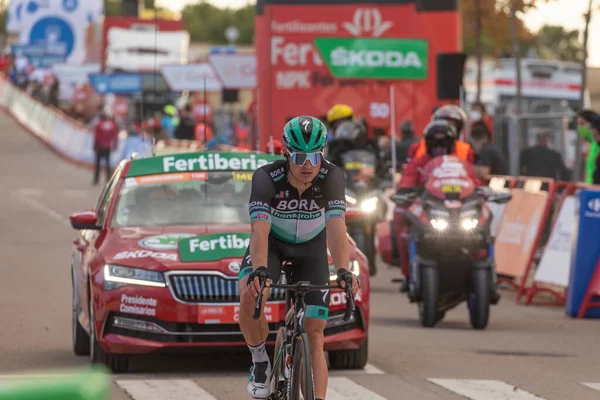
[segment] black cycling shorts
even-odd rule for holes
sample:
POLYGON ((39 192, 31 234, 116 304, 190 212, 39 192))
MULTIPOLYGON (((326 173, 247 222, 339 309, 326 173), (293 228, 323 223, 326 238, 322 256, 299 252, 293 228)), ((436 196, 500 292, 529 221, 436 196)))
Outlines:
MULTIPOLYGON (((328 263, 325 229, 314 238, 308 242, 292 244, 281 241, 269 234, 268 272, 273 282, 278 282, 281 275, 283 261, 294 262, 294 268, 291 274, 291 284, 306 280, 315 285, 330 285, 330 273, 328 263)), ((325 320, 328 318, 330 293, 329 289, 320 291, 311 291, 305 295, 306 313, 306 318, 317 318, 325 320)), ((238 281, 253 272, 250 254, 250 248, 248 247, 241 265, 238 281)))

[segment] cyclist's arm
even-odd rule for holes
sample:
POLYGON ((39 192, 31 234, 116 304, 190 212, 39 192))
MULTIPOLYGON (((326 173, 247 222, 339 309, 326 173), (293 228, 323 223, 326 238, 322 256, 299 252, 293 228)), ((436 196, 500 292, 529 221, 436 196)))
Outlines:
POLYGON ((324 194, 326 202, 325 211, 327 241, 336 269, 342 268, 349 269, 349 246, 345 222, 346 203, 345 196, 345 182, 343 173, 340 168, 335 168, 329 171, 325 187, 324 194))
POLYGON ((275 190, 273 182, 265 170, 259 169, 254 174, 252 180, 252 187, 249 204, 249 211, 252 230, 250 244, 250 251, 251 263, 254 269, 263 266, 267 267, 268 255, 268 238, 271 227, 271 213, 270 204, 275 194, 275 190))

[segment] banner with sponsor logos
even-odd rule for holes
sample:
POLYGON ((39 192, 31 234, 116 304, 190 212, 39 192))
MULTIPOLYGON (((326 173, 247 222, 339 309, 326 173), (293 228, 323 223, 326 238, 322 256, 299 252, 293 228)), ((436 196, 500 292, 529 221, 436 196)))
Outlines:
POLYGON ((205 235, 192 238, 184 239, 179 242, 179 251, 180 259, 185 262, 193 262, 214 261, 226 258, 243 258, 250 241, 250 233, 219 233, 215 234, 205 235))
POLYGON ((19 33, 19 44, 43 44, 52 55, 61 57, 71 64, 79 64, 84 62, 86 56, 85 35, 88 24, 95 21, 104 14, 103 0, 12 0, 9 11, 8 24, 10 31, 19 33))
MULTIPOLYGON (((585 189, 576 194, 576 206, 575 210, 578 215, 574 229, 575 235, 572 245, 572 255, 565 307, 566 314, 573 317, 577 315, 600 258, 600 246, 598 246, 598 237, 600 237, 600 191, 585 189)), ((600 318, 600 308, 594 308, 585 313, 586 317, 600 318)))
POLYGON ((247 153, 216 153, 209 152, 205 153, 185 153, 145 159, 133 160, 127 174, 128 177, 166 173, 179 172, 229 171, 253 171, 273 161, 283 159, 283 157, 265 154, 247 153))
POLYGON ((456 2, 425 0, 372 1, 367 3, 351 0, 340 2, 335 0, 291 2, 280 0, 264 0, 264 7, 259 7, 256 20, 256 29, 258 85, 261 89, 259 100, 259 124, 261 128, 260 148, 265 148, 270 135, 281 131, 288 119, 299 111, 321 117, 335 104, 347 104, 354 108, 356 114, 365 117, 370 126, 388 130, 391 109, 389 105, 390 84, 394 86, 397 100, 394 109, 396 121, 413 120, 418 132, 429 122, 431 109, 438 104, 436 85, 436 53, 455 52, 460 48, 459 38, 460 20, 456 2))
POLYGON ((210 54, 208 60, 211 65, 223 84, 224 87, 230 89, 253 89, 257 87, 256 76, 256 54, 210 54))
POLYGON ((185 91, 197 92, 198 91, 218 91, 222 90, 222 85, 212 67, 209 63, 193 63, 195 64, 175 65, 161 65, 160 71, 171 90, 176 92, 185 91))

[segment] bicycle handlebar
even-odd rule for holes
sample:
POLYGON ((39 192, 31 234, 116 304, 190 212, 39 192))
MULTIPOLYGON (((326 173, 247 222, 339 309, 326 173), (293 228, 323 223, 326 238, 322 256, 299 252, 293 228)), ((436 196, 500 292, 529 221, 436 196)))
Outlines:
MULTIPOLYGON (((277 289, 290 290, 296 292, 302 292, 307 293, 311 291, 337 289, 344 289, 348 299, 345 310, 344 321, 348 321, 355 310, 354 295, 352 291, 352 278, 349 277, 344 288, 339 285, 314 285, 307 282, 299 282, 295 284, 284 284, 286 285, 276 284, 270 285, 270 288, 277 289)), ((260 316, 262 311, 262 305, 263 293, 266 283, 266 279, 261 279, 261 283, 258 298, 256 299, 255 308, 253 319, 257 320, 260 316)))

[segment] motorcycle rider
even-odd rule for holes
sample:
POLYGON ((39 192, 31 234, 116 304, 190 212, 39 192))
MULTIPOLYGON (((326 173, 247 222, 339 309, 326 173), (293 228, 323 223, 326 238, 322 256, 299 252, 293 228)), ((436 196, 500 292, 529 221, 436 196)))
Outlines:
POLYGON ((339 125, 344 122, 348 121, 352 122, 354 119, 354 112, 353 108, 347 105, 343 104, 336 104, 328 111, 326 117, 327 123, 334 134, 339 125))
MULTIPOLYGON (((421 173, 422 169, 432 158, 443 155, 453 155, 458 156, 456 143, 458 134, 453 124, 449 121, 441 119, 432 121, 425 129, 423 136, 426 148, 426 154, 412 160, 406 165, 397 188, 398 193, 409 191, 414 191, 415 187, 421 186, 425 180, 421 173)), ((408 228, 405 219, 405 210, 401 207, 396 207, 392 227, 392 237, 396 237, 396 244, 400 260, 402 271, 406 278, 403 283, 400 289, 401 292, 407 292, 409 287, 408 281, 409 276, 408 233, 408 228)), ((483 183, 477 178, 474 168, 467 168, 466 172, 476 185, 480 186, 483 183)), ((496 303, 500 296, 495 291, 492 296, 492 300, 496 303)))
MULTIPOLYGON (((472 165, 475 161, 475 154, 471 146, 466 142, 459 140, 465 126, 468 120, 467 114, 459 106, 453 105, 445 105, 439 108, 432 114, 432 121, 439 120, 445 120, 451 123, 455 129, 457 134, 457 138, 455 144, 455 155, 462 160, 469 161, 472 165)), ((411 160, 422 156, 426 154, 426 146, 425 139, 422 140, 412 145, 408 152, 407 163, 411 160)))
POLYGON ((343 169, 344 169, 343 155, 350 151, 365 150, 373 153, 376 161, 376 165, 374 165, 376 175, 381 169, 381 161, 378 147, 374 140, 368 138, 366 128, 360 121, 344 121, 338 125, 334 134, 334 138, 329 144, 328 154, 326 158, 331 162, 343 169))

